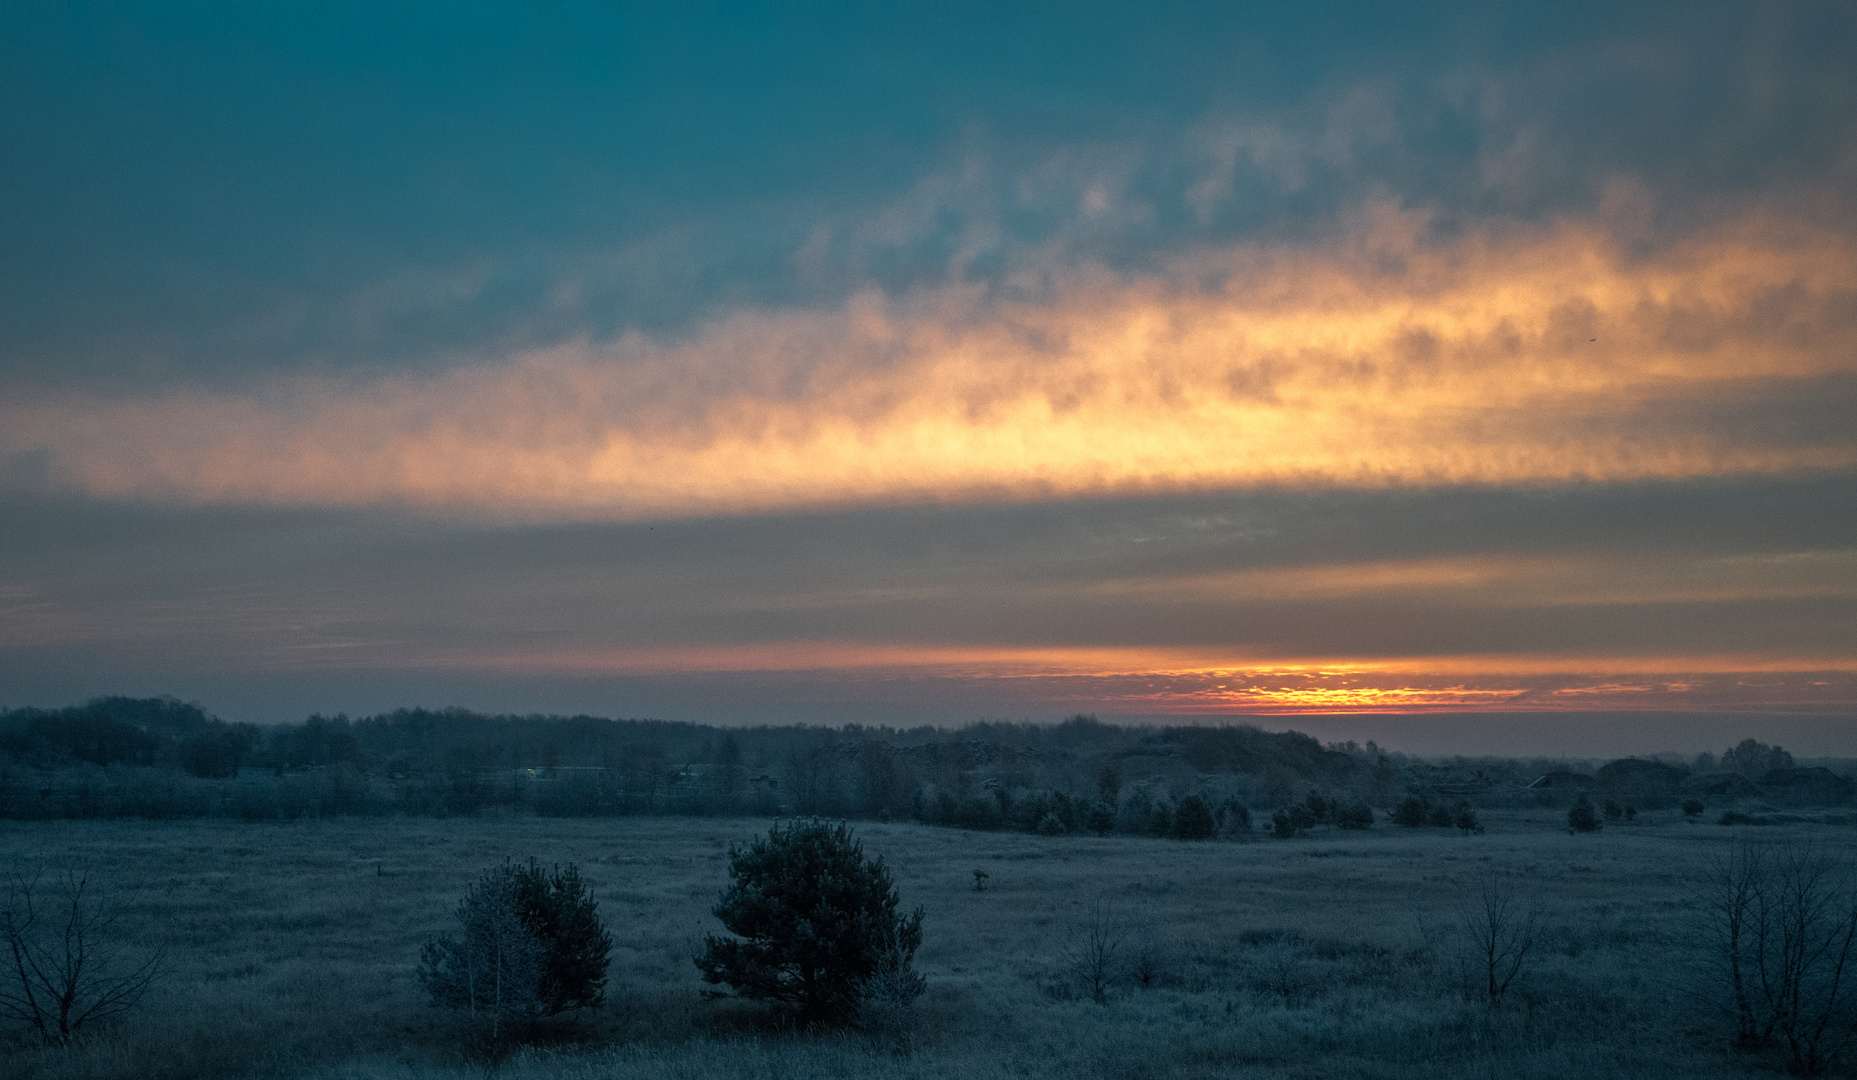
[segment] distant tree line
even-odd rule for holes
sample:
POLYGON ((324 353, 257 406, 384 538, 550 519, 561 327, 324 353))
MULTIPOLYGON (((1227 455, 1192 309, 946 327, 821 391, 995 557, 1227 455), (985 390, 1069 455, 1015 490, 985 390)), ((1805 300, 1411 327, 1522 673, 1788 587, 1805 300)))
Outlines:
POLYGON ((0 710, 0 819, 224 816, 257 820, 396 813, 435 816, 505 813, 563 816, 784 814, 844 819, 911 820, 963 829, 1204 839, 1253 831, 1288 839, 1319 829, 1369 828, 1378 820, 1476 830, 1475 806, 1564 806, 1589 795, 1628 814, 1701 799, 1723 806, 1748 798, 1833 804, 1850 799, 1851 782, 1822 768, 1796 768, 1789 753, 1751 740, 1688 765, 1633 757, 1579 771, 1562 762, 1483 758, 1424 761, 1351 743, 1325 745, 1306 735, 1240 726, 1124 727, 1081 716, 1053 725, 983 722, 955 729, 779 726, 726 729, 680 722, 405 709, 355 720, 339 715, 268 727, 228 722, 177 700, 109 697, 66 708, 0 710))
POLYGON ((201 778, 231 778, 260 742, 260 728, 250 724, 224 722, 205 713, 199 706, 165 698, 139 699, 106 696, 83 705, 55 710, 27 709, 0 711, 0 753, 13 762, 44 768, 83 764, 104 767, 114 765, 176 767, 201 778))
POLYGON ((1251 829, 1251 806, 1318 791, 1347 792, 1353 804, 1396 790, 1397 770, 1368 750, 1325 747, 1306 735, 1239 728, 1124 728, 1081 716, 1057 725, 979 723, 956 729, 786 726, 731 729, 664 721, 545 716, 488 716, 461 710, 406 709, 362 719, 320 716, 272 727, 225 723, 194 705, 167 699, 100 698, 68 709, 0 712, 0 817, 228 816, 261 819, 393 812, 440 816, 502 811, 552 816, 774 814, 923 822, 969 829, 1201 838, 1251 829))

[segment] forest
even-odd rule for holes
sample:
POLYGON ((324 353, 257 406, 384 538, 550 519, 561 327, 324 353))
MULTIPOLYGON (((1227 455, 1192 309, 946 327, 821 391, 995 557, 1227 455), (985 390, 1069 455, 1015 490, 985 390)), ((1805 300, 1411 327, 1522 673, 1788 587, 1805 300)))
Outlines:
POLYGON ((1371 827, 1376 820, 1415 826, 1473 824, 1477 809, 1566 806, 1586 797, 1612 822, 1629 823, 1638 812, 1676 807, 1751 824, 1827 818, 1857 800, 1852 761, 1805 762, 1751 738, 1717 753, 1596 761, 1490 758, 1421 759, 1370 744, 1328 744, 1292 731, 1268 732, 1251 725, 1131 727, 1079 716, 1057 724, 978 722, 954 729, 797 726, 730 728, 654 720, 502 715, 408 709, 358 719, 319 716, 268 728, 226 721, 176 699, 105 697, 67 708, 0 711, 0 819, 225 817, 252 820, 395 814, 441 817, 496 812, 562 817, 656 814, 711 816, 792 814, 878 821, 905 820, 977 830, 1144 835, 1196 839, 1261 830, 1292 837, 1316 826, 1371 827))

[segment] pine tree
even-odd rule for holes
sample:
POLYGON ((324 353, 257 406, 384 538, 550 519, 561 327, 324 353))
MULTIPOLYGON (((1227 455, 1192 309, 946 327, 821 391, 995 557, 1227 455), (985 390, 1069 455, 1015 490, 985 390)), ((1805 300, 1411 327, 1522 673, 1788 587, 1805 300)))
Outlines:
POLYGON ((898 914, 900 898, 881 857, 868 861, 846 825, 805 819, 771 827, 767 835, 730 850, 730 885, 712 912, 735 937, 708 936, 696 964, 706 982, 729 985, 745 998, 777 1001, 793 1009, 806 1023, 842 1023, 856 1017, 861 988, 876 974, 902 975, 919 994, 922 980, 908 966, 921 942, 922 909, 906 917, 898 914))
POLYGON ((570 863, 544 871, 533 858, 525 867, 515 867, 513 875, 523 923, 543 942, 543 1009, 550 1016, 575 1009, 597 1007, 603 1003, 612 940, 597 914, 597 905, 579 876, 577 865, 570 863))

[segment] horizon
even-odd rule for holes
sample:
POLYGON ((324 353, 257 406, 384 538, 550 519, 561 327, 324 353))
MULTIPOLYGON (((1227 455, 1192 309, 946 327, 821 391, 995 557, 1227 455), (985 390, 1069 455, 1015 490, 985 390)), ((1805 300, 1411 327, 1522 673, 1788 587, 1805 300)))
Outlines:
POLYGON ((0 12, 0 400, 0 701, 52 708, 104 694, 168 694, 263 723, 436 700, 476 711, 653 715, 699 723, 962 724, 984 716, 1195 718, 1322 729, 1386 745, 1718 751, 1730 730, 1812 756, 1857 756, 1857 97, 1857 12, 1847 5, 1573 4, 1547 10, 1441 2, 1418 6, 1106 8, 904 5, 877 11, 493 10, 22 5, 0 12))
MULTIPOLYGON (((1553 759, 1589 763, 1628 758, 1695 758, 1705 753, 1716 755, 1750 737, 1788 751, 1800 761, 1857 761, 1857 734, 1838 724, 1839 718, 1808 714, 1511 713, 1375 713, 1267 715, 1074 713, 1056 717, 992 716, 914 723, 868 723, 850 718, 834 722, 799 718, 694 720, 665 716, 604 714, 596 710, 478 710, 456 705, 429 706, 414 704, 354 712, 335 710, 260 719, 218 713, 201 703, 158 694, 161 699, 196 707, 212 718, 270 728, 296 725, 315 718, 356 722, 385 719, 406 712, 443 714, 454 711, 481 718, 558 720, 582 718, 606 722, 677 724, 721 730, 809 730, 907 735, 925 730, 951 734, 975 727, 993 725, 1055 728, 1077 719, 1127 729, 1248 726, 1268 733, 1303 734, 1328 747, 1354 746, 1419 759, 1553 759), (1621 731, 1619 721, 1628 717, 1641 723, 1621 731), (1530 725, 1526 736, 1503 725, 1530 725), (1553 727, 1540 726, 1547 718, 1559 722, 1553 727), (1659 742, 1673 739, 1688 740, 1683 744, 1659 742)), ((113 695, 98 696, 58 706, 0 704, 0 716, 17 711, 78 708, 113 695)))

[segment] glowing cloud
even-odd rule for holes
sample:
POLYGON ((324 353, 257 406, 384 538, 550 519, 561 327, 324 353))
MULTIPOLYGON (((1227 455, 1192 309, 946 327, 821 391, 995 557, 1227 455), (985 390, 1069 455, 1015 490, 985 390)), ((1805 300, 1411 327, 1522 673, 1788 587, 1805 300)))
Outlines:
POLYGON ((1592 222, 1480 232, 1447 243, 1427 242, 1425 218, 1380 208, 1348 240, 1317 248, 1248 247, 1186 256, 1148 277, 1079 269, 1038 287, 953 287, 894 300, 868 294, 838 312, 739 312, 676 344, 629 335, 609 345, 576 344, 471 369, 361 383, 296 378, 237 393, 196 390, 130 400, 20 394, 0 409, 0 450, 41 455, 55 483, 96 496, 331 505, 402 504, 541 517, 630 518, 856 504, 1188 491, 1277 485, 1516 484, 1772 473, 1857 465, 1857 440, 1847 426, 1799 423, 1856 376, 1857 242, 1758 214, 1634 260, 1592 222))

